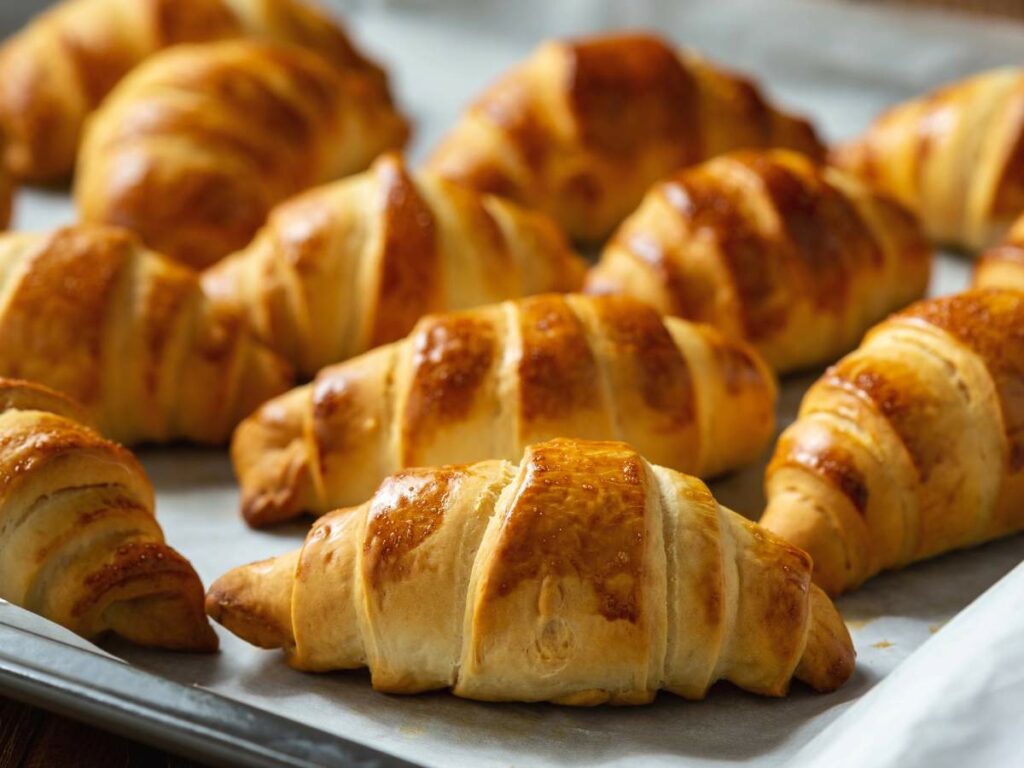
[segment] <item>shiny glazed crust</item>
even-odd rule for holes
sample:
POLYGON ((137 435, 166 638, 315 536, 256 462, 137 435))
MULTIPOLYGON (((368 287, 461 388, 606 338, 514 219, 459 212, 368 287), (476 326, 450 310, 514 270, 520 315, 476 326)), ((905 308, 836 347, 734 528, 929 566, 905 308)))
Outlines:
POLYGON ((1024 69, 1008 68, 985 72, 945 86, 929 94, 894 107, 877 119, 862 136, 840 147, 833 153, 832 161, 908 207, 918 215, 928 236, 939 243, 976 251, 998 241, 1024 208, 1024 69))
POLYGON ((0 237, 0 375, 35 380, 74 397, 106 436, 127 443, 185 440, 202 443, 223 443, 236 423, 263 401, 285 390, 292 380, 289 367, 249 337, 240 318, 211 304, 202 293, 195 274, 144 249, 131 234, 115 229, 84 225, 59 230, 49 235, 10 233, 0 237))
POLYGON ((639 203, 650 184, 678 169, 730 150, 745 147, 782 146, 822 158, 824 151, 809 123, 772 108, 750 80, 715 67, 691 53, 679 53, 659 38, 640 34, 624 34, 548 42, 482 94, 434 152, 427 166, 441 175, 481 191, 503 195, 553 216, 574 239, 595 240, 603 238, 639 203))
POLYGON ((313 382, 268 402, 239 426, 232 441, 232 456, 243 494, 243 514, 254 526, 275 522, 307 511, 317 513, 366 500, 382 479, 397 469, 522 456, 525 445, 559 436, 627 440, 658 463, 708 477, 756 459, 773 435, 775 383, 765 363, 745 343, 730 341, 712 328, 675 319, 662 320, 652 308, 629 298, 544 295, 477 309, 423 318, 410 337, 322 371, 313 382))
POLYGON ((5 155, 6 165, 16 176, 34 181, 51 181, 67 175, 72 169, 82 129, 87 117, 126 73, 157 51, 176 44, 239 38, 252 38, 299 46, 316 52, 340 70, 360 72, 386 88, 384 72, 355 49, 342 29, 314 5, 300 0, 80 0, 65 0, 35 19, 0 48, 0 128, 9 140, 5 155))
POLYGON ((766 475, 768 505, 761 524, 812 554, 816 583, 833 594, 855 587, 879 571, 982 542, 1024 528, 1024 327, 1024 293, 1013 291, 970 291, 962 294, 920 302, 872 329, 859 349, 832 367, 805 395, 798 420, 782 434, 766 475))
POLYGON ((140 465, 128 451, 106 440, 75 419, 83 409, 60 394, 23 381, 0 379, 0 598, 37 613, 91 639, 110 631, 140 644, 180 650, 214 651, 218 642, 203 613, 203 588, 192 566, 166 543, 153 514, 153 490, 140 465))
POLYGON ((555 224, 541 214, 528 211, 504 200, 465 189, 425 174, 411 174, 399 155, 382 156, 366 173, 307 192, 277 207, 254 243, 208 270, 202 280, 209 295, 244 312, 260 338, 294 364, 307 378, 329 365, 406 336, 422 316, 434 312, 464 309, 530 294, 578 290, 585 268, 555 224))
POLYGON ((680 172, 653 187, 638 210, 623 223, 586 279, 587 293, 622 293, 646 301, 663 313, 712 324, 731 335, 747 338, 776 370, 786 371, 832 362, 857 344, 866 329, 893 311, 921 297, 927 287, 931 253, 913 216, 845 173, 820 166, 804 156, 788 150, 738 151, 680 172))
POLYGON ((313 54, 292 47, 242 40, 176 47, 153 56, 122 80, 91 118, 81 145, 74 196, 83 221, 121 226, 136 231, 151 248, 194 267, 205 267, 249 242, 276 203, 308 187, 365 169, 380 152, 404 144, 409 127, 395 110, 388 95, 374 79, 355 72, 340 72, 313 54))
POLYGON ((828 599, 810 584, 811 566, 807 555, 716 503, 706 486, 695 478, 652 465, 626 444, 559 439, 530 447, 518 467, 505 461, 402 471, 386 480, 367 504, 325 515, 312 529, 301 552, 236 569, 215 582, 207 596, 207 613, 240 637, 263 647, 283 647, 295 668, 322 671, 369 666, 375 689, 396 694, 450 687, 456 695, 487 701, 550 701, 567 705, 644 704, 661 688, 697 700, 720 678, 762 695, 783 696, 794 676, 822 692, 836 689, 851 675, 855 656, 845 625, 828 599))

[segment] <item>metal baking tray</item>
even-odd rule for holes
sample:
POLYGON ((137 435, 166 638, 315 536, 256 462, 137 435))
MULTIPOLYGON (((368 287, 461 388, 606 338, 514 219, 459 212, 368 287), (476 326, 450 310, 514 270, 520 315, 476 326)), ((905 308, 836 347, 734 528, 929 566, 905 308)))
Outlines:
POLYGON ((376 768, 414 764, 197 687, 187 687, 81 646, 72 638, 56 639, 45 621, 34 621, 6 603, 0 614, 0 693, 7 696, 209 763, 226 765, 311 767, 340 765, 376 768), (17 626, 7 620, 14 615, 19 619, 17 626))

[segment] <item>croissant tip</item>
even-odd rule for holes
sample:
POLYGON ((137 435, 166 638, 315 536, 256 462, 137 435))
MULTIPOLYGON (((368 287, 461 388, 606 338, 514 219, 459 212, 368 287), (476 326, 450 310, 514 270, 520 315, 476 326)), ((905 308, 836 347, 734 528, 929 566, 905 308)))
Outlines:
POLYGON ((847 628, 839 612, 824 591, 812 584, 810 588, 810 611, 808 636, 804 652, 794 676, 819 693, 830 693, 841 687, 852 675, 855 668, 856 652, 847 628))
POLYGON ((280 560, 272 559, 234 569, 218 579, 211 585, 205 598, 205 608, 207 616, 243 640, 262 648, 282 648, 292 644, 292 634, 288 618, 289 610, 287 605, 276 605, 272 599, 278 593, 274 590, 266 591, 262 582, 273 578, 274 565, 280 560))

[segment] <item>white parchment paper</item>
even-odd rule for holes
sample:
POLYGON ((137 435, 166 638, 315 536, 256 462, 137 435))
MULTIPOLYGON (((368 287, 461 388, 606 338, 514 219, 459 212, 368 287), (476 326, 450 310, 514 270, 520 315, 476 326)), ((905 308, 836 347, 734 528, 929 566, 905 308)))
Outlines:
MULTIPOLYGON (((373 693, 364 672, 311 676, 289 670, 276 652, 259 652, 221 630, 222 650, 217 656, 197 657, 146 652, 115 643, 106 647, 128 661, 182 682, 192 683, 424 764, 439 766, 654 765, 820 765, 938 766, 1024 764, 1020 719, 1024 704, 1024 569, 999 582, 1024 558, 1024 537, 1018 536, 881 576, 838 602, 859 650, 857 673, 839 693, 820 697, 799 686, 784 700, 762 699, 719 684, 704 703, 688 703, 667 694, 644 708, 579 710, 537 705, 489 705, 463 701, 443 693, 404 698, 373 693)), ((651 28, 761 79, 774 98, 811 116, 831 139, 857 133, 883 106, 984 67, 1022 63, 1024 26, 847 3, 752 0, 744 2, 608 2, 585 0, 457 3, 403 1, 346 6, 357 37, 390 66, 402 102, 418 123, 413 156, 421 157, 479 89, 548 36, 620 27, 651 28)), ((238 495, 224 453, 183 450, 146 451, 142 457, 158 491, 158 514, 171 543, 191 558, 206 583, 238 564, 283 553, 301 544, 307 521, 259 533, 248 529, 237 516, 238 495)), ((17 226, 37 230, 74 219, 65 192, 35 190, 20 197, 17 226)), ((763 505, 761 464, 712 485, 720 501, 756 519, 763 505)), ((968 284, 968 263, 944 254, 937 263, 932 293, 955 291, 968 284)), ((780 428, 789 422, 812 375, 785 380, 780 405, 780 428)), ((33 4, 4 1, 0 22, 12 28, 33 4)))

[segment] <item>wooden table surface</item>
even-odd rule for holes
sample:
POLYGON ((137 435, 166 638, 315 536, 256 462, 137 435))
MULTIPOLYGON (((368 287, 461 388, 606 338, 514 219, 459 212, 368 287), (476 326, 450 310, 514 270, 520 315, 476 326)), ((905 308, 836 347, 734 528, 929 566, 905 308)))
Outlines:
POLYGON ((62 717, 0 697, 0 768, 99 768, 195 768, 199 764, 123 738, 118 737, 62 717))

